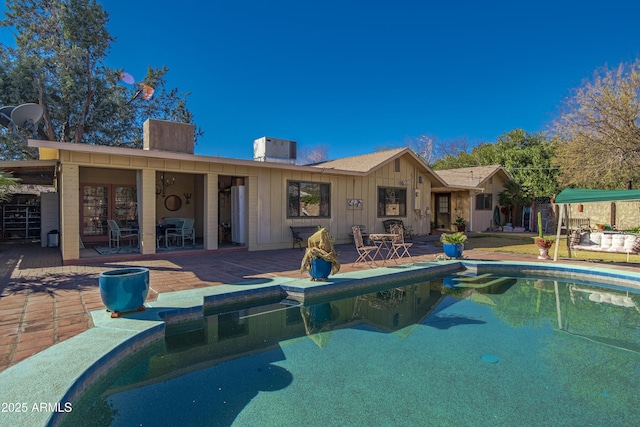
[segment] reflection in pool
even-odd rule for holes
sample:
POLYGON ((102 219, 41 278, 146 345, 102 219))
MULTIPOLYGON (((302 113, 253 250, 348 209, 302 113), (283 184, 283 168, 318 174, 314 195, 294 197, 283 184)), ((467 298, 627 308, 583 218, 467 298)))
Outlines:
POLYGON ((640 323, 639 294, 564 281, 460 275, 441 279, 384 289, 364 295, 301 306, 288 301, 233 311, 212 313, 188 332, 168 336, 163 348, 127 363, 127 370, 100 382, 76 405, 65 421, 65 425, 87 425, 88 418, 100 425, 380 425, 636 425, 640 415, 640 323))

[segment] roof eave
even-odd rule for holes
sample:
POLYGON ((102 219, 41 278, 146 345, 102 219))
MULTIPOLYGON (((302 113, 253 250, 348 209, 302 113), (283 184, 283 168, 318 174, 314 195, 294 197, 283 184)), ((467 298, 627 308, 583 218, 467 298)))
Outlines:
POLYGON ((317 173, 327 173, 339 175, 361 176, 367 173, 336 169, 297 165, 285 163, 266 162, 210 156, 155 150, 146 150, 134 148, 116 147, 52 141, 34 140, 28 140, 28 145, 32 147, 90 153, 95 153, 139 157, 150 157, 160 159, 165 159, 228 164, 240 166, 273 169, 281 169, 303 171, 317 173))

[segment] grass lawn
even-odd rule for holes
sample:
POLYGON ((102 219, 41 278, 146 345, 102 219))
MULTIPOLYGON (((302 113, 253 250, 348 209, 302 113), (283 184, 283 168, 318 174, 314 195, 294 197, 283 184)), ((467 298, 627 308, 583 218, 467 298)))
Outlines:
MULTIPOLYGON (((533 239, 538 235, 527 234, 525 235, 514 233, 483 233, 479 234, 470 234, 464 248, 488 251, 535 255, 538 255, 539 251, 533 239)), ((580 260, 606 262, 626 263, 626 254, 607 253, 603 252, 572 251, 572 259, 580 260)), ((561 236, 559 252, 558 254, 559 258, 568 258, 568 253, 566 245, 566 236, 561 236)), ((630 263, 640 264, 640 255, 630 255, 630 263)), ((553 257, 556 245, 555 241, 553 245, 549 250, 549 255, 553 257)), ((545 238, 555 240, 555 236, 545 235, 545 238)))

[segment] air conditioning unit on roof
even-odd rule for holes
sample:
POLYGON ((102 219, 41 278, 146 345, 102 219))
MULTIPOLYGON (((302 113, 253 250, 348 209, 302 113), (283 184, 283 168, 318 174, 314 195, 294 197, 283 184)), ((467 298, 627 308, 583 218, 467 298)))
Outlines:
POLYGON ((294 164, 297 156, 296 149, 297 143, 294 141, 268 137, 264 137, 254 140, 254 161, 270 162, 294 164))

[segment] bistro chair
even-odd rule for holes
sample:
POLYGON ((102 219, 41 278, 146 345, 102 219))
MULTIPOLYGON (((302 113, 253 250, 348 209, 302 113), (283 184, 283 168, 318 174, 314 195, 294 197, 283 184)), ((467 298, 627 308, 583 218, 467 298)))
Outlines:
POLYGON ((169 248, 169 241, 170 239, 175 242, 176 245, 181 244, 182 248, 185 246, 185 240, 190 239, 193 245, 195 242, 195 231, 193 227, 195 220, 193 219, 185 219, 179 227, 170 228, 166 229, 165 234, 165 246, 169 248))
POLYGON ((378 250, 378 246, 365 246, 363 242, 362 232, 359 226, 353 226, 352 229, 356 249, 358 253, 358 257, 352 266, 362 262, 366 262, 372 268, 372 263, 378 266, 374 259, 372 253, 376 253, 378 250))
POLYGON ((112 245, 119 249, 121 240, 128 240, 131 247, 134 238, 138 247, 139 245, 139 230, 135 228, 124 228, 119 225, 117 221, 113 220, 107 220, 108 225, 109 229, 109 246, 111 249, 112 245))
POLYGON ((409 252, 409 248, 414 244, 405 242, 404 237, 404 227, 399 224, 395 224, 391 226, 391 234, 395 235, 392 239, 391 251, 388 258, 392 258, 397 263, 397 258, 408 257, 413 263, 413 260, 409 252))

